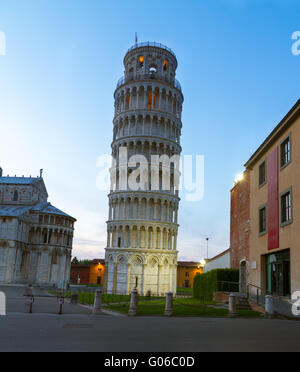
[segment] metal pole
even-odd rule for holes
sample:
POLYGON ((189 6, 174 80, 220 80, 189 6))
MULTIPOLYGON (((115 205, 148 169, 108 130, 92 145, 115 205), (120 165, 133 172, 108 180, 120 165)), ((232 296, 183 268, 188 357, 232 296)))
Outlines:
POLYGON ((208 253, 208 246, 209 238, 208 237, 206 238, 207 244, 207 260, 209 258, 208 253))

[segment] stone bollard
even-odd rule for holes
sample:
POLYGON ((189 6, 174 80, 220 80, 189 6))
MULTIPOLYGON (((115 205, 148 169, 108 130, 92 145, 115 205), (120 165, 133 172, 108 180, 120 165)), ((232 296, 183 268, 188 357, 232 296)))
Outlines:
POLYGON ((135 316, 137 315, 138 299, 138 293, 136 289, 134 289, 133 291, 132 289, 130 300, 130 306, 128 314, 130 316, 135 316))
POLYGON ((93 311, 93 315, 97 315, 101 314, 101 310, 102 296, 102 289, 98 289, 95 291, 94 304, 93 311))
POLYGON ((59 310, 58 314, 61 315, 62 315, 63 310, 64 298, 61 296, 60 295, 59 302, 59 310))
POLYGON ((71 294, 71 304, 73 305, 77 305, 78 303, 78 294, 71 294))
POLYGON ((32 295, 29 299, 29 313, 32 314, 33 310, 34 297, 32 295))
POLYGON ((274 312, 273 297, 270 295, 266 295, 265 298, 265 316, 270 319, 274 317, 274 312))
POLYGON ((172 292, 168 292, 167 294, 166 292, 166 302, 164 314, 166 316, 172 316, 173 314, 173 294, 172 292))
POLYGON ((236 316, 237 303, 237 299, 235 294, 231 293, 229 297, 229 315, 233 317, 236 316))

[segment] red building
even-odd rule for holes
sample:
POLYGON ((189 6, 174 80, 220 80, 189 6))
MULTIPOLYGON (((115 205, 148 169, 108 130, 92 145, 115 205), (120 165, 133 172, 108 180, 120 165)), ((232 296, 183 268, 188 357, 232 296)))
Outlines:
POLYGON ((231 268, 238 269, 240 270, 240 292, 246 292, 247 286, 249 279, 249 254, 250 216, 250 173, 247 169, 243 174, 243 178, 238 182, 235 185, 231 191, 231 204, 230 227, 230 246, 231 268))
POLYGON ((78 284, 89 284, 90 282, 90 265, 72 264, 71 269, 71 283, 78 284))

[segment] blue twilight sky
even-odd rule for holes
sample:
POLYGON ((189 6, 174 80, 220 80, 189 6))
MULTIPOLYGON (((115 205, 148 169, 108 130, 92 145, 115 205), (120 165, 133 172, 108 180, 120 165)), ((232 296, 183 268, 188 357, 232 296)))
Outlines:
POLYGON ((179 60, 177 76, 182 85, 185 98, 183 116, 182 146, 184 154, 203 154, 205 158, 205 193, 202 202, 181 202, 179 218, 180 228, 178 244, 181 259, 198 260, 206 255, 205 238, 210 236, 210 257, 229 247, 229 227, 230 189, 236 174, 242 171, 244 163, 267 135, 299 98, 300 74, 300 58, 291 53, 292 33, 300 29, 300 3, 296 0, 151 0, 110 1, 103 0, 0 0, 0 30, 6 34, 6 56, 0 56, 0 164, 7 175, 38 175, 39 169, 44 168, 44 176, 52 204, 77 218, 74 247, 74 255, 83 258, 103 257, 106 240, 107 196, 96 189, 96 160, 99 155, 109 153, 112 136, 113 94, 118 79, 123 73, 123 55, 134 42, 134 33, 138 32, 139 41, 158 41, 173 49, 179 60))

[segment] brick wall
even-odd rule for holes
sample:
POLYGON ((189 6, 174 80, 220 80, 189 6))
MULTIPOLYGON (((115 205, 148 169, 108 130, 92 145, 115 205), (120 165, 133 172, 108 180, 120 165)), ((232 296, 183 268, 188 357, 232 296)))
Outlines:
POLYGON ((250 212, 250 171, 246 169, 243 180, 236 184, 234 188, 231 191, 231 205, 230 228, 230 238, 231 260, 231 268, 240 269, 240 262, 245 259, 249 262, 249 256, 250 212))

